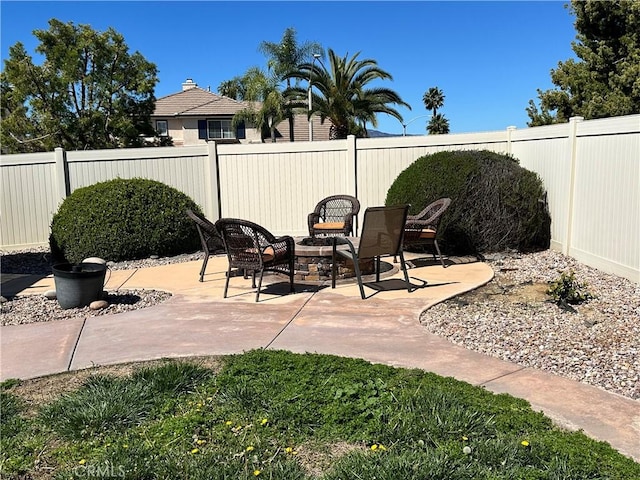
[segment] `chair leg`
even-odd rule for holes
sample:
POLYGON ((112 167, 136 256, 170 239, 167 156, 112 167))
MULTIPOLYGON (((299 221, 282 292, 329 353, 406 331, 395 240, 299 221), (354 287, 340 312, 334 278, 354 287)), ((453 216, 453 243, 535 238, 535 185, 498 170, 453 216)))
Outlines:
POLYGON ((366 299, 365 295, 363 283, 361 273, 359 266, 359 262, 357 257, 353 258, 354 267, 362 299, 366 299))
POLYGON ((226 279, 224 291, 223 298, 227 298, 227 296, 229 281, 231 274, 231 266, 229 266, 226 277, 226 279))
POLYGON ((289 265, 289 269, 290 289, 290 293, 295 293, 294 283, 295 267, 295 263, 293 259, 293 257, 289 265))
POLYGON ((332 254, 332 289, 335 289, 336 283, 337 268, 336 261, 336 246, 334 241, 333 245, 332 254))
POLYGON ((399 253, 401 265, 401 268, 404 274, 405 281, 407 284, 408 292, 412 292, 412 289, 407 270, 403 252, 399 252, 399 253))
POLYGON ((446 266, 438 244, 437 240, 434 240, 434 245, 441 262, 443 268, 446 268, 446 266))
MULTIPOLYGON (((256 297, 256 302, 258 302, 259 298, 259 296, 262 284, 264 270, 263 268, 260 272, 260 276, 259 281, 257 288, 256 297)), ((253 277, 255 281, 255 271, 253 277)))
POLYGON ((377 256, 375 259, 375 266, 376 278, 376 282, 380 282, 380 267, 381 265, 380 256, 377 256))
POLYGON ((207 252, 205 252, 205 256, 202 267, 200 273, 200 282, 203 282, 203 279, 206 268, 208 262, 209 256, 207 252))

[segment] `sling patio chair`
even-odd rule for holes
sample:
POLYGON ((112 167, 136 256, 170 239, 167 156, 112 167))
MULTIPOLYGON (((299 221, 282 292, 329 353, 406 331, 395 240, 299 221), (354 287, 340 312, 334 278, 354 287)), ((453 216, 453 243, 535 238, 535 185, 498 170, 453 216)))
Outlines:
POLYGON ((293 237, 289 236, 276 237, 263 227, 247 220, 228 218, 222 218, 217 221, 215 225, 223 240, 229 263, 224 292, 224 299, 227 295, 229 280, 232 275, 232 270, 241 271, 246 279, 246 272, 252 272, 252 288, 256 288, 255 278, 259 271, 260 276, 256 294, 256 303, 259 299, 264 272, 269 271, 289 275, 290 293, 294 293, 294 277, 295 245, 293 237))
POLYGON ((425 246, 432 247, 432 253, 435 261, 436 257, 436 251, 443 268, 447 268, 442 255, 436 238, 439 224, 442 216, 449 206, 451 202, 451 198, 440 198, 430 204, 424 209, 416 215, 409 215, 407 218, 404 233, 403 248, 406 250, 419 246, 421 247, 425 246))
POLYGON ((342 256, 353 262, 353 266, 355 271, 362 299, 366 299, 365 295, 359 261, 365 259, 375 259, 375 266, 376 282, 380 282, 380 256, 400 256, 401 266, 408 291, 412 292, 412 286, 409 279, 402 248, 403 232, 408 212, 409 204, 399 206, 390 206, 370 207, 365 210, 362 230, 357 249, 351 240, 345 237, 334 237, 332 255, 332 288, 335 288, 337 268, 337 255, 342 256), (338 249, 337 246, 346 244, 349 248, 344 250, 338 249))
POLYGON ((316 206, 313 212, 308 215, 308 228, 310 237, 314 237, 317 235, 342 235, 347 236, 353 233, 354 229, 354 219, 358 214, 360 210, 360 203, 357 198, 349 195, 335 195, 322 199, 316 206))
POLYGON ((200 274, 200 282, 203 282, 204 275, 209 257, 215 253, 224 251, 224 245, 222 239, 213 223, 200 214, 195 212, 187 208, 186 213, 195 223, 201 242, 202 248, 204 252, 204 259, 200 274))

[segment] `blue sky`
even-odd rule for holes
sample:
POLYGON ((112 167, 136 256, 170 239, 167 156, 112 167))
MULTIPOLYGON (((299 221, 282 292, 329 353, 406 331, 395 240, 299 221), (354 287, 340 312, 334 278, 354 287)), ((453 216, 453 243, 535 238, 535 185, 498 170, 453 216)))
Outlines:
MULTIPOLYGON (((549 71, 559 63, 575 56, 570 45, 575 39, 574 19, 563 1, 422 1, 400 2, 376 1, 290 1, 286 2, 202 1, 91 1, 52 1, 38 2, 1 0, 0 4, 2 65, 7 57, 9 47, 19 41, 34 55, 37 42, 31 31, 48 28, 49 18, 77 24, 88 24, 100 32, 111 26, 123 35, 131 51, 138 51, 159 68, 159 79, 155 92, 158 98, 179 91, 186 78, 191 78, 200 86, 215 91, 221 82, 242 74, 252 66, 266 67, 266 58, 257 50, 261 41, 279 42, 286 27, 296 28, 298 42, 315 41, 343 56, 360 52, 360 59, 373 59, 394 78, 378 85, 395 90, 413 109, 400 108, 409 134, 424 134, 427 118, 417 118, 428 114, 421 99, 428 87, 438 86, 445 93, 445 105, 440 111, 449 119, 452 133, 500 130, 512 125, 526 129, 528 100, 537 98, 536 90, 553 88, 549 71)), ((391 116, 379 115, 377 129, 388 133, 402 133, 402 124, 391 116)))

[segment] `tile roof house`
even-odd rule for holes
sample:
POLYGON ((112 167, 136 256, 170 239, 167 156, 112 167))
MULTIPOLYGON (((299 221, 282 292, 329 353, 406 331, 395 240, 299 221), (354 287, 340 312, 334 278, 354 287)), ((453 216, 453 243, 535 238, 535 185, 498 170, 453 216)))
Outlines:
MULTIPOLYGON (((259 131, 252 126, 242 124, 236 129, 232 129, 232 118, 239 111, 247 107, 247 102, 239 101, 199 88, 191 78, 182 84, 182 91, 157 99, 154 112, 151 116, 152 124, 160 136, 171 136, 174 146, 195 145, 205 143, 209 140, 215 140, 220 143, 250 143, 271 142, 270 138, 262 139, 259 131)), ((293 141, 309 141, 309 129, 306 115, 302 114, 294 117, 293 141)), ((330 124, 327 120, 323 126, 318 117, 313 118, 313 140, 328 140, 330 124)), ((276 142, 290 142, 289 120, 279 123, 276 129, 276 142)))

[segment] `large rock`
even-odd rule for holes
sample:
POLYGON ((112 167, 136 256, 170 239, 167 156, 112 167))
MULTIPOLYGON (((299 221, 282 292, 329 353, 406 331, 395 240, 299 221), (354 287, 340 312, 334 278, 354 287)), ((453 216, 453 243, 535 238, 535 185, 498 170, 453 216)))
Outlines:
POLYGON ((100 310, 108 307, 109 306, 109 302, 105 300, 97 300, 90 303, 89 308, 92 310, 100 310))
POLYGON ((43 296, 49 300, 54 300, 57 298, 57 294, 56 290, 48 290, 43 293, 43 296))
POLYGON ((97 257, 90 257, 83 260, 82 263, 88 263, 101 264, 105 264, 107 263, 104 259, 97 257))

